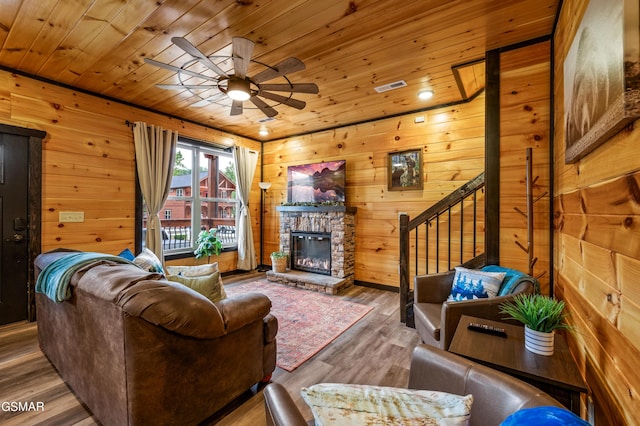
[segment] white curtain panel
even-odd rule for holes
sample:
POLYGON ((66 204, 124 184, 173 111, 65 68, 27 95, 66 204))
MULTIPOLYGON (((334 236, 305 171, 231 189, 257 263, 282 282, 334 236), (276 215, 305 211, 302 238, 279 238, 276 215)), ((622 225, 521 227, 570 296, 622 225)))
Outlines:
POLYGON ((255 252, 249 207, 249 197, 258 159, 258 152, 249 150, 248 148, 236 146, 234 149, 234 160, 235 164, 237 181, 236 186, 237 196, 240 203, 240 207, 236 218, 238 234, 237 232, 238 258, 237 268, 241 270, 252 270, 257 267, 256 252, 255 252))
POLYGON ((137 170, 141 189, 148 211, 147 228, 145 246, 155 253, 164 264, 163 243, 161 235, 161 222, 158 215, 168 196, 173 175, 178 134, 175 132, 141 122, 135 122, 133 128, 137 170))

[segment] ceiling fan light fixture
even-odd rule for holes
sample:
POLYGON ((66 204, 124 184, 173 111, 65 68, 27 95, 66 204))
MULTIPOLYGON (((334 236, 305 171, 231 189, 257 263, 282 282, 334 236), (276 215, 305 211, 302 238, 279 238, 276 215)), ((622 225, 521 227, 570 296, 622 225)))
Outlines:
POLYGON ((232 51, 230 56, 208 56, 183 37, 174 37, 170 40, 178 47, 193 58, 180 67, 145 58, 146 63, 176 72, 180 80, 180 84, 167 84, 157 85, 160 89, 185 90, 200 100, 189 106, 200 107, 215 103, 226 107, 231 99, 229 116, 240 116, 245 109, 258 109, 270 120, 278 114, 274 106, 283 105, 300 110, 305 108, 306 102, 292 97, 297 93, 319 94, 319 89, 315 83, 292 83, 288 77, 289 74, 306 69, 304 63, 299 59, 290 57, 273 66, 268 65, 252 59, 255 42, 242 37, 232 37, 232 51), (195 60, 213 72, 215 76, 195 72, 187 69, 195 60), (204 80, 207 84, 185 84, 182 79, 183 74, 204 80), (251 62, 261 66, 263 70, 252 76, 247 75, 251 62), (201 89, 218 91, 207 98, 191 91, 201 89), (233 60, 233 72, 223 70, 216 62, 228 66, 228 60, 233 60), (253 106, 244 107, 243 101, 250 101, 253 106), (269 83, 273 79, 280 79, 281 82, 269 83), (287 95, 282 95, 274 92, 281 92, 287 95))
POLYGON ((248 81, 243 79, 235 78, 230 78, 228 82, 227 91, 227 95, 233 100, 240 101, 244 101, 248 100, 251 96, 250 91, 250 85, 248 81))

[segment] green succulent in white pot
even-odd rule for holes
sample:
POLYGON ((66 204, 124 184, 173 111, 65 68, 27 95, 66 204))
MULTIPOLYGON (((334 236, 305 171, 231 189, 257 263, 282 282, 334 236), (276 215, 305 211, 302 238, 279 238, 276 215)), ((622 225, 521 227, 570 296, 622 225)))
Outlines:
POLYGON ((524 324, 525 328, 525 347, 532 352, 542 355, 552 355, 554 346, 554 331, 561 329, 572 330, 572 328, 566 321, 568 314, 565 310, 565 303, 560 300, 537 294, 518 294, 509 302, 504 303, 500 305, 500 313, 505 314, 510 318, 518 321, 524 324))

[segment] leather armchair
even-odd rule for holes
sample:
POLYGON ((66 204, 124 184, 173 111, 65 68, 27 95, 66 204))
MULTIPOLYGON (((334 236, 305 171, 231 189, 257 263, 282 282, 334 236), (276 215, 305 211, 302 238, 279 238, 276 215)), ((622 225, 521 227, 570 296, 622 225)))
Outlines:
MULTIPOLYGON (((492 426, 498 425, 511 414, 521 409, 542 406, 563 407, 558 401, 535 387, 506 374, 476 363, 459 356, 428 345, 418 345, 414 350, 410 367, 408 388, 446 392, 461 395, 472 394, 474 398, 470 419, 470 425, 492 426)), ((272 382, 264 388, 264 398, 268 426, 305 426, 312 423, 307 421, 297 408, 291 397, 282 385, 272 382)))
POLYGON ((449 348, 460 318, 465 315, 497 321, 507 321, 499 312, 499 305, 512 299, 517 293, 530 293, 539 292, 539 284, 535 278, 516 270, 495 265, 483 267, 482 270, 492 272, 503 272, 507 274, 503 281, 501 289, 505 287, 510 289, 508 294, 487 299, 478 299, 462 301, 446 301, 451 292, 455 271, 426 275, 419 275, 414 278, 414 314, 415 326, 422 342, 445 350, 449 348))

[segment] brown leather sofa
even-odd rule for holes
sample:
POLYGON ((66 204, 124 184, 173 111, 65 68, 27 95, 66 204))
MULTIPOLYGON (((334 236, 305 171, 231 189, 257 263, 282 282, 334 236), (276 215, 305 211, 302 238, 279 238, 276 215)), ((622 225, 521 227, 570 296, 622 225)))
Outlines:
POLYGON ((414 313, 415 327, 423 343, 447 350, 449 347, 461 316, 465 315, 497 321, 512 322, 504 319, 504 315, 499 313, 501 304, 511 300, 517 293, 533 293, 539 291, 539 284, 536 279, 526 274, 512 269, 492 265, 482 269, 494 272, 507 272, 502 285, 509 285, 508 294, 486 299, 479 299, 459 301, 446 301, 451 292, 455 272, 454 270, 441 273, 426 275, 419 275, 414 278, 414 313))
MULTIPOLYGON (((462 395, 472 394, 474 399, 470 419, 470 426, 491 426, 498 425, 511 414, 521 409, 542 406, 563 407, 559 402, 540 390, 511 376, 473 362, 459 356, 428 345, 418 345, 413 352, 409 375, 408 388, 439 391, 462 395)), ((271 383, 264 388, 264 396, 267 424, 271 426, 306 426, 314 423, 311 419, 307 421, 298 409, 290 396, 283 386, 277 383, 271 383)))
MULTIPOLYGON (((164 280, 160 274, 147 272, 131 264, 96 261, 75 272, 71 279, 71 299, 58 303, 41 293, 36 294, 39 343, 43 351, 64 380, 103 425, 182 425, 197 424, 206 419, 261 380, 268 380, 275 367, 277 319, 270 314, 271 302, 265 295, 255 293, 230 297, 215 304, 187 287, 164 280)), ((66 254, 60 251, 39 255, 35 262, 37 274, 54 260, 66 254)))

